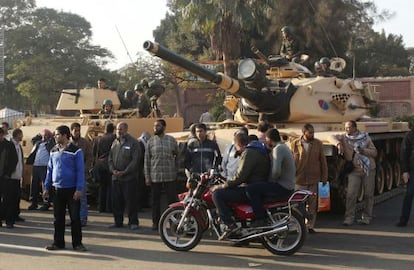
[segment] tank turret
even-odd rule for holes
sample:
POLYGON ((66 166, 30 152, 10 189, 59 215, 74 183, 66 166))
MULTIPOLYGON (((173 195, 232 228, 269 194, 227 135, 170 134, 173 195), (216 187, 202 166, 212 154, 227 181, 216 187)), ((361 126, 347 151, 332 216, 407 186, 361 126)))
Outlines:
POLYGON ((238 71, 238 80, 221 73, 216 73, 171 51, 157 43, 146 41, 144 45, 144 49, 165 60, 181 67, 215 84, 240 100, 234 112, 236 119, 251 122, 259 120, 265 120, 273 123, 284 122, 341 122, 358 119, 366 113, 375 99, 374 93, 360 82, 353 79, 341 79, 333 76, 329 77, 315 76, 304 66, 276 57, 269 57, 261 60, 251 59, 244 59, 239 62, 238 71))

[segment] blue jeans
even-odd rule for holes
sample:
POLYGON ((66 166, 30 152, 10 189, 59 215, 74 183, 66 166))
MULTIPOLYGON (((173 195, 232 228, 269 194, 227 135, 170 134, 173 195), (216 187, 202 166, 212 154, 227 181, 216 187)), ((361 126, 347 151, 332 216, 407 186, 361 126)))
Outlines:
POLYGON ((259 182, 250 184, 246 188, 246 194, 249 200, 253 210, 256 219, 265 219, 265 211, 263 207, 263 203, 265 195, 271 195, 276 199, 274 200, 282 199, 290 195, 292 191, 286 189, 277 183, 273 182, 259 182))
POLYGON ((410 171, 410 177, 408 182, 407 185, 406 193, 403 200, 402 210, 400 220, 401 223, 407 223, 409 219, 412 206, 412 202, 414 198, 414 171, 410 171))
POLYGON ((226 204, 233 202, 238 203, 247 202, 248 200, 246 194, 245 187, 236 187, 232 188, 228 188, 216 190, 213 194, 212 198, 214 203, 216 207, 220 218, 223 223, 227 225, 231 225, 235 222, 232 217, 232 213, 230 207, 226 204))

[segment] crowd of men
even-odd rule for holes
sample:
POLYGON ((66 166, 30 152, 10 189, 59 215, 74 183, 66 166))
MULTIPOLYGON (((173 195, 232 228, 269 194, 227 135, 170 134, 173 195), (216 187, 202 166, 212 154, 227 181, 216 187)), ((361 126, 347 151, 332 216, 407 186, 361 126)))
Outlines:
MULTIPOLYGON (((5 220, 6 228, 12 229, 17 221, 23 220, 20 216, 20 182, 23 176, 24 163, 32 165, 31 194, 31 203, 27 210, 47 210, 53 205, 55 237, 48 250, 56 250, 65 248, 64 236, 65 226, 71 226, 73 250, 86 251, 82 243, 82 227, 87 226, 88 218, 87 185, 86 180, 90 174, 99 186, 98 211, 113 213, 114 222, 107 228, 120 228, 127 224, 130 231, 139 229, 138 210, 150 206, 152 210, 152 229, 157 231, 161 213, 161 193, 165 191, 168 204, 177 201, 177 179, 180 151, 176 140, 165 132, 167 124, 162 118, 154 122, 153 135, 145 132, 138 138, 130 136, 127 122, 112 123, 108 122, 105 127, 105 133, 91 142, 81 136, 81 125, 75 122, 69 126, 61 125, 53 131, 45 129, 32 139, 33 148, 25 162, 21 145, 23 133, 19 128, 14 129, 10 136, 8 123, 4 122, 0 131, 0 227, 5 220), (70 222, 65 223, 65 209, 69 210, 70 222), (125 212, 129 220, 124 224, 125 212)), ((262 205, 263 197, 270 195, 280 199, 285 198, 298 189, 307 189, 317 195, 319 182, 326 184, 328 180, 328 168, 321 141, 315 138, 313 125, 309 124, 303 126, 301 136, 285 143, 281 138, 279 131, 266 122, 260 122, 257 127, 257 135, 250 134, 247 128, 241 128, 234 133, 233 143, 227 147, 222 155, 215 138, 209 138, 206 123, 192 124, 190 136, 184 146, 184 165, 187 176, 208 171, 212 168, 219 168, 227 180, 224 184, 212 186, 213 198, 220 219, 226 226, 222 239, 240 229, 232 216, 228 202, 246 202, 252 206, 255 216, 250 226, 263 226, 266 222, 266 215, 262 205)), ((356 121, 347 121, 345 125, 345 133, 332 136, 331 141, 346 160, 352 161, 354 169, 347 176, 346 210, 343 226, 351 226, 356 222, 366 225, 372 223, 376 149, 368 134, 358 130, 356 121), (364 187, 364 206, 360 217, 356 217, 356 202, 361 183, 364 187)), ((411 130, 404 139, 401 150, 401 162, 404 182, 409 184, 398 226, 407 226, 414 194, 412 180, 414 166, 412 162, 413 134, 411 130)), ((314 233, 318 207, 317 196, 313 195, 308 202, 310 219, 307 225, 309 233, 314 233)), ((135 89, 139 92, 143 89, 138 85, 135 89)))
MULTIPOLYGON (((53 131, 43 129, 37 138, 33 138, 33 150, 25 162, 32 165, 31 203, 28 210, 37 210, 39 205, 39 194, 42 189, 43 202, 40 210, 46 210, 53 205, 55 233, 53 243, 45 248, 49 250, 65 249, 64 226, 71 226, 73 250, 86 251, 82 243, 82 227, 87 225, 88 209, 86 194, 86 179, 92 167, 95 180, 99 183, 98 211, 113 213, 114 222, 108 228, 124 228, 124 212, 128 218, 127 226, 131 230, 139 230, 139 208, 152 206, 152 229, 157 230, 161 212, 161 190, 165 191, 168 204, 177 201, 177 180, 179 148, 176 140, 165 133, 166 121, 157 118, 154 122, 153 135, 145 131, 140 138, 135 138, 128 133, 128 123, 122 122, 117 124, 107 123, 105 133, 91 142, 80 136, 80 124, 74 123, 70 126, 59 126, 53 131), (70 222, 65 224, 65 209, 69 209, 70 222)), ((221 220, 226 226, 222 239, 239 229, 228 206, 228 202, 245 202, 251 204, 256 217, 250 226, 263 226, 266 221, 262 200, 268 194, 278 198, 286 198, 296 189, 307 189, 317 194, 318 182, 328 182, 328 172, 326 159, 323 153, 322 142, 314 137, 315 130, 311 124, 304 124, 301 137, 284 143, 277 129, 264 122, 258 124, 257 132, 259 136, 248 134, 248 128, 241 128, 234 133, 233 143, 221 154, 216 140, 208 138, 207 127, 204 123, 195 124, 185 146, 184 166, 188 174, 205 172, 212 168, 222 168, 222 173, 227 179, 226 183, 212 187, 213 199, 221 220)), ((332 136, 331 140, 338 148, 338 153, 354 163, 354 169, 348 176, 344 226, 350 226, 357 222, 368 226, 372 219, 376 149, 368 134, 358 130, 356 121, 347 121, 345 125, 345 133, 332 136), (356 217, 356 202, 360 185, 364 184, 364 198, 365 204, 360 217, 356 217)), ((23 133, 19 128, 14 129, 9 137, 7 126, 0 129, 0 208, 1 226, 5 220, 6 228, 12 229, 19 219, 20 181, 23 176, 24 159, 21 144, 23 133)), ((407 226, 413 195, 411 177, 414 166, 411 162, 413 139, 411 130, 403 141, 401 153, 403 179, 408 185, 401 216, 397 226, 407 226)), ((317 215, 317 197, 313 196, 308 203, 310 219, 307 225, 309 233, 317 233, 314 229, 317 215)))

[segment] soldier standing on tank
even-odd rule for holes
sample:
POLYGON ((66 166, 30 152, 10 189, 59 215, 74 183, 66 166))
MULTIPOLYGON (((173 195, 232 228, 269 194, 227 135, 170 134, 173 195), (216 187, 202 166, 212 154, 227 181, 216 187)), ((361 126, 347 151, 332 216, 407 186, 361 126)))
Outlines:
POLYGON ((299 63, 301 59, 301 55, 302 53, 303 55, 304 51, 303 45, 299 38, 294 35, 293 32, 289 26, 286 26, 282 27, 281 32, 283 37, 282 44, 280 51, 280 55, 289 61, 299 63))
POLYGON ((144 91, 144 87, 143 86, 141 83, 137 83, 134 88, 134 90, 138 98, 137 99, 137 106, 139 113, 140 116, 142 117, 146 117, 150 114, 151 110, 150 103, 148 98, 144 91))
POLYGON ((370 224, 372 216, 374 201, 375 177, 376 169, 375 159, 377 155, 377 150, 368 133, 362 132, 357 129, 357 123, 354 121, 347 121, 345 124, 345 133, 332 136, 331 140, 338 148, 338 153, 344 156, 346 160, 352 160, 354 165, 354 169, 348 176, 348 181, 346 199, 346 205, 345 216, 343 224, 345 226, 349 226, 354 223, 356 208, 357 197, 358 197, 361 184, 364 186, 364 205, 361 218, 358 223, 366 225, 370 224))
POLYGON ((137 101, 137 97, 134 92, 133 90, 126 90, 124 94, 124 98, 122 102, 122 109, 135 109, 136 107, 137 101))
POLYGON ((103 102, 102 109, 97 113, 104 116, 104 118, 111 118, 114 112, 113 111, 113 104, 112 100, 108 99, 105 99, 103 102))
POLYGON ((328 57, 322 57, 319 61, 321 68, 321 70, 319 74, 318 75, 326 77, 330 77, 333 76, 332 71, 330 69, 330 63, 331 63, 328 57))
POLYGON ((106 80, 104 78, 100 78, 97 82, 97 85, 98 89, 108 89, 107 85, 106 84, 106 80))

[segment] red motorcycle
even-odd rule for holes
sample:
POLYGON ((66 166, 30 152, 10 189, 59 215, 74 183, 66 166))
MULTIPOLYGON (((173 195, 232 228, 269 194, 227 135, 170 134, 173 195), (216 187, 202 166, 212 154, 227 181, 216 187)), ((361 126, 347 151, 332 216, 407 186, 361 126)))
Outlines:
MULTIPOLYGON (((159 224, 159 231, 161 238, 166 245, 170 248, 177 251, 188 251, 198 245, 205 231, 210 228, 220 240, 223 236, 224 225, 220 222, 213 203, 210 188, 212 185, 224 183, 225 179, 220 176, 215 170, 211 170, 211 172, 202 174, 197 177, 193 177, 188 180, 187 185, 189 191, 180 195, 180 201, 172 204, 164 212, 161 217, 159 224)), ((253 241, 260 241, 266 249, 275 254, 280 255, 292 255, 303 246, 307 232, 305 222, 307 215, 305 206, 305 202, 312 192, 305 190, 297 190, 285 201, 269 201, 267 198, 264 205, 267 215, 267 225, 260 227, 251 227, 250 224, 254 218, 254 214, 250 205, 245 203, 235 204, 228 205, 232 208, 235 220, 240 224, 241 228, 237 234, 231 235, 225 239, 237 243, 253 241)))

